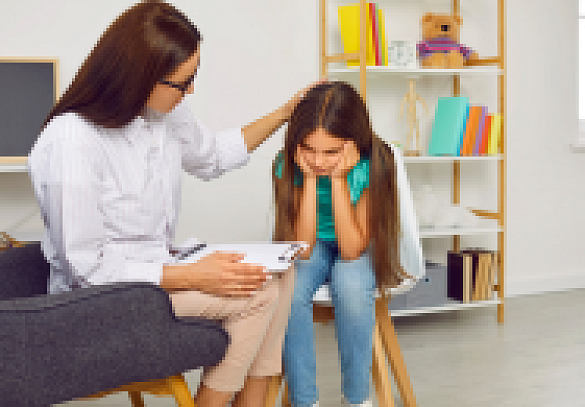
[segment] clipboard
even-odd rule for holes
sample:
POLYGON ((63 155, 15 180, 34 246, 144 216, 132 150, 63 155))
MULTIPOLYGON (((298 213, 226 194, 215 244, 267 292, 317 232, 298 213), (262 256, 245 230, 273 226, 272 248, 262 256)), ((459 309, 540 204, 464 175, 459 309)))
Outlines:
POLYGON ((191 239, 177 248, 177 254, 175 258, 177 263, 192 263, 216 251, 234 252, 244 254, 244 258, 240 262, 245 263, 258 264, 265 267, 267 272, 283 272, 289 269, 292 263, 296 258, 300 251, 310 246, 305 242, 281 242, 269 243, 261 242, 239 243, 208 244, 200 242, 194 239, 191 239))

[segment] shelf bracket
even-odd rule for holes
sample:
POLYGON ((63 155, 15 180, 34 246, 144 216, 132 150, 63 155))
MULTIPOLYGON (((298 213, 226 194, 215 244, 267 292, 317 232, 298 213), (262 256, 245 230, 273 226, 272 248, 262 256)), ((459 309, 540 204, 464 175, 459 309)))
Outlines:
POLYGON ((466 66, 479 66, 494 65, 498 65, 502 62, 500 57, 487 57, 485 58, 479 58, 474 60, 470 60, 466 61, 466 66))
POLYGON ((484 218, 497 220, 501 220, 502 216, 501 213, 497 212, 487 211, 483 210, 479 210, 471 208, 466 208, 471 212, 475 214, 477 216, 484 218))
POLYGON ((339 54, 335 54, 329 55, 324 57, 326 63, 341 62, 351 60, 359 60, 361 54, 357 53, 341 53, 339 54))

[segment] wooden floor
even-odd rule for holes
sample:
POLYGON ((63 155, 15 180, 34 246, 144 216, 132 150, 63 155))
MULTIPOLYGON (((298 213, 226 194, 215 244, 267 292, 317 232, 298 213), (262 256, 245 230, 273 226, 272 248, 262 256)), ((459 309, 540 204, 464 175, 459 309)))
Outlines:
MULTIPOLYGON (((432 314, 395 318, 394 323, 418 402, 421 407, 519 407, 523 406, 538 407, 585 407, 585 289, 563 292, 526 296, 507 299, 506 324, 498 326, 494 308, 465 310, 440 314, 432 314)), ((339 406, 341 398, 339 361, 336 349, 334 329, 332 325, 317 325, 318 381, 321 407, 339 406)), ((130 406, 126 396, 120 394, 106 397, 100 400, 68 402, 59 406, 78 407, 115 407, 130 406)), ((146 395, 144 400, 147 407, 174 407, 172 399, 146 395)), ((192 392, 196 391, 200 371, 192 371, 185 374, 192 392)), ((396 399, 396 407, 401 406, 400 400, 396 399)), ((398 393, 394 386, 395 399, 398 393)))

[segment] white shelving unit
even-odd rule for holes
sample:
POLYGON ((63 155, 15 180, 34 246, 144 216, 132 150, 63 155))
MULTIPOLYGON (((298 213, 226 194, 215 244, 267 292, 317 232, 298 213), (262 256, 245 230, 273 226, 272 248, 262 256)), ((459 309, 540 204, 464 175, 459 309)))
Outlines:
MULTIPOLYGON (((503 115, 503 126, 500 153, 492 156, 450 157, 409 156, 404 158, 408 170, 413 165, 448 165, 452 167, 452 204, 459 204, 461 192, 461 163, 476 163, 480 165, 496 164, 498 170, 497 195, 499 208, 495 211, 488 211, 481 209, 473 209, 474 213, 489 225, 470 228, 421 228, 419 232, 421 239, 453 239, 452 249, 459 250, 461 237, 476 235, 497 236, 499 256, 497 283, 493 290, 498 299, 465 303, 449 300, 443 305, 435 307, 417 308, 391 311, 391 316, 401 316, 486 307, 497 305, 497 322, 504 323, 504 296, 505 220, 506 128, 505 10, 505 0, 484 0, 495 2, 497 7, 498 30, 497 28, 498 55, 477 60, 473 65, 458 69, 400 69, 389 66, 366 66, 366 4, 365 0, 354 1, 361 4, 361 17, 360 50, 355 53, 330 53, 328 46, 328 37, 331 33, 327 26, 333 23, 333 18, 329 20, 327 14, 333 10, 327 8, 327 0, 322 0, 320 8, 320 58, 321 76, 328 76, 333 79, 346 80, 359 83, 362 96, 367 101, 367 81, 375 78, 377 87, 386 78, 395 80, 428 77, 453 77, 453 96, 460 95, 460 77, 475 77, 496 78, 498 82, 498 111, 503 115), (359 60, 359 66, 348 68, 340 66, 350 59, 359 60)), ((452 0, 452 13, 459 14, 459 0, 452 0)), ((397 15, 387 12, 386 28, 397 15)), ((379 0, 379 4, 385 6, 394 4, 396 0, 379 0)), ((348 3, 340 0, 328 0, 336 6, 348 3)))

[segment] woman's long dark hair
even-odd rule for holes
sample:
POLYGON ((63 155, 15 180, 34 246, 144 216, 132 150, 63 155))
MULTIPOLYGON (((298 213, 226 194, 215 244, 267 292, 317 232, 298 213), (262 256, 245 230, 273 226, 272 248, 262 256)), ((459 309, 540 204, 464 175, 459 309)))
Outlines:
POLYGON ((108 128, 117 128, 126 125, 142 112, 149 97, 157 81, 170 74, 198 49, 202 37, 199 32, 186 16, 174 7, 160 0, 144 0, 125 11, 107 29, 82 65, 68 89, 52 109, 44 124, 43 128, 56 116, 68 112, 76 112, 95 124, 108 128))
POLYGON ((281 180, 273 174, 276 212, 274 241, 286 241, 295 236, 294 227, 300 209, 298 206, 300 190, 294 186, 294 154, 299 144, 310 134, 320 128, 335 137, 354 141, 362 158, 370 158, 369 187, 369 203, 370 235, 374 250, 373 263, 377 286, 383 295, 387 295, 387 289, 399 286, 407 275, 401 266, 399 246, 400 230, 398 197, 394 156, 391 148, 373 132, 365 103, 356 90, 345 82, 330 82, 314 86, 298 104, 290 120, 286 134, 283 154, 284 158, 284 169, 281 180))

